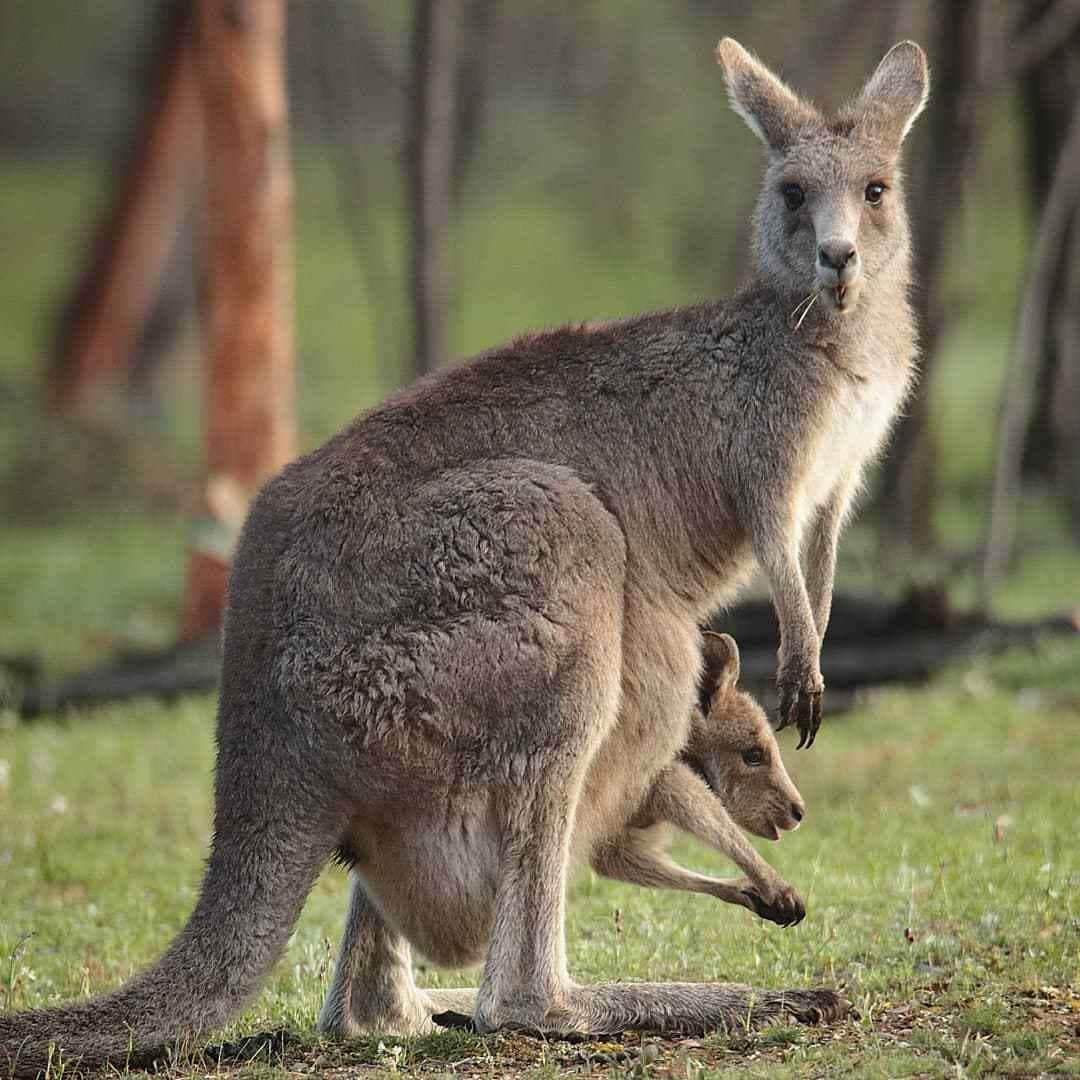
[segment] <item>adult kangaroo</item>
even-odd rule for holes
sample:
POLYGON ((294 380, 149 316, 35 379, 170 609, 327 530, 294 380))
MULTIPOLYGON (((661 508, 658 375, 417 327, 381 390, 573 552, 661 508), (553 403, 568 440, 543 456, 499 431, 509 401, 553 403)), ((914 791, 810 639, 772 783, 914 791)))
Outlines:
POLYGON ((41 1069, 52 1045, 88 1063, 122 1058, 219 1026, 251 997, 280 953, 319 870, 335 850, 353 865, 354 890, 334 986, 321 1017, 327 1031, 424 1032, 443 1009, 467 1013, 480 1031, 508 1028, 597 1034, 637 1028, 692 1032, 788 1014, 805 1021, 841 1015, 844 1003, 829 989, 770 991, 723 984, 575 984, 568 973, 563 933, 567 872, 627 824, 657 775, 685 744, 701 662, 699 621, 733 596, 757 560, 771 585, 780 624, 781 725, 796 722, 808 746, 820 720, 819 648, 828 618, 837 536, 865 463, 877 452, 912 380, 915 337, 909 304, 909 232, 897 163, 903 139, 928 96, 924 52, 908 41, 892 48, 853 102, 829 118, 799 98, 732 39, 717 47, 733 106, 767 146, 768 162, 755 216, 751 280, 728 301, 527 336, 424 379, 364 415, 270 481, 254 501, 236 553, 230 588, 219 712, 214 841, 200 898, 188 924, 156 964, 115 991, 78 1004, 0 1017, 0 1047, 19 1073, 41 1069), (477 991, 420 991, 411 980, 410 945, 445 966, 484 961, 477 991))

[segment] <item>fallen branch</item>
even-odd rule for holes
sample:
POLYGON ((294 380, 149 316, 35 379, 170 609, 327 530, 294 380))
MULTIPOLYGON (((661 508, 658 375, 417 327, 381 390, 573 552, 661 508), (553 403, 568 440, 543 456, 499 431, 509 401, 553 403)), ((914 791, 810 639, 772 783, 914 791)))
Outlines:
MULTIPOLYGON (((856 691, 873 685, 922 682, 957 656, 997 651, 1018 644, 1031 645, 1044 635, 1072 635, 1080 631, 1080 612, 1025 622, 999 623, 976 613, 957 613, 948 606, 941 588, 913 589, 897 604, 862 597, 836 596, 822 663, 829 685, 829 709, 834 712, 851 705, 856 691)), ((120 656, 104 666, 79 673, 53 685, 44 680, 40 664, 30 657, 0 659, 0 706, 12 708, 27 718, 136 697, 171 699, 187 694, 213 691, 219 683, 221 648, 219 634, 213 633, 162 652, 132 653, 120 656)), ((740 605, 713 620, 709 628, 731 633, 739 643, 743 683, 767 702, 771 702, 779 631, 771 603, 765 599, 740 605)))
MULTIPOLYGON (((1031 646, 1047 635, 1074 635, 1080 631, 1080 611, 1025 622, 996 622, 977 612, 957 613, 948 606, 942 589, 914 589, 896 605, 864 598, 837 596, 822 656, 822 667, 828 686, 829 710, 834 712, 853 705, 856 692, 870 686, 923 683, 949 663, 966 656, 994 653, 1018 645, 1031 646)), ((775 704, 773 681, 776 667, 779 630, 771 603, 765 600, 744 604, 713 619, 709 628, 730 633, 740 644, 742 683, 768 705, 775 704)))

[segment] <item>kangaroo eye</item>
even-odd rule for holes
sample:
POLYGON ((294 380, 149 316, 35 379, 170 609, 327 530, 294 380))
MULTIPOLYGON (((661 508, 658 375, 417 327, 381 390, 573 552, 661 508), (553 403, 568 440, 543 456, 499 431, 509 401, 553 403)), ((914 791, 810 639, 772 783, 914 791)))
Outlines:
POLYGON ((792 211, 799 209, 805 201, 805 193, 799 184, 789 183, 782 188, 782 192, 787 208, 792 211))
POLYGON ((865 198, 867 202, 874 206, 879 205, 886 189, 883 184, 874 182, 868 185, 865 191, 865 198))
POLYGON ((749 750, 743 751, 741 756, 744 763, 748 766, 755 767, 764 764, 765 760, 765 753, 759 748, 754 748, 749 750))

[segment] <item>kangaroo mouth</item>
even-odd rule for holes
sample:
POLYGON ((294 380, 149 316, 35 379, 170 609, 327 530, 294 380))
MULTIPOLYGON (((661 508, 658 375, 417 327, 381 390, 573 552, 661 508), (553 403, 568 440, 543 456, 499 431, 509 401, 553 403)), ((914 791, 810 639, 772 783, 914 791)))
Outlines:
POLYGON ((856 305, 860 291, 858 280, 853 280, 846 282, 838 282, 830 285, 823 289, 823 297, 832 310, 842 315, 849 313, 856 305))

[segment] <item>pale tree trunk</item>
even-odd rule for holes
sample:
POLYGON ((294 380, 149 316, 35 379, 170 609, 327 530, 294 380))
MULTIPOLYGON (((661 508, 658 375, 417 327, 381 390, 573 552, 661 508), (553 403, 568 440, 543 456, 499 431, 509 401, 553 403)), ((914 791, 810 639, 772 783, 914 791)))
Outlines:
POLYGON ((290 224, 291 185, 284 58, 285 0, 197 0, 196 53, 205 116, 207 168, 206 341, 204 432, 207 472, 200 523, 191 553, 181 629, 182 638, 192 638, 218 626, 222 612, 228 564, 248 504, 262 481, 281 467, 295 453, 293 350, 293 293, 290 224))
POLYGON ((179 235, 201 165, 202 137, 199 89, 192 58, 190 13, 186 3, 177 4, 166 20, 154 84, 117 197, 100 232, 60 327, 47 382, 48 399, 54 408, 73 413, 91 413, 96 389, 130 371, 140 337, 158 296, 170 254, 179 235))
POLYGON ((448 313, 453 293, 447 247, 453 194, 455 111, 455 97, 460 59, 461 0, 415 0, 412 45, 413 68, 409 104, 409 143, 407 163, 412 235, 411 278, 414 330, 414 376, 430 371, 444 363, 448 356, 448 313))

